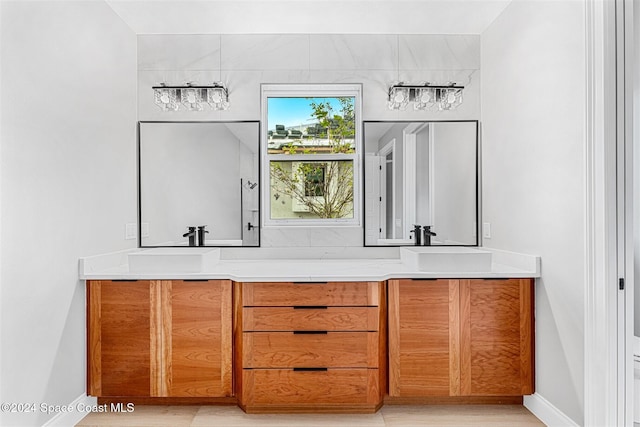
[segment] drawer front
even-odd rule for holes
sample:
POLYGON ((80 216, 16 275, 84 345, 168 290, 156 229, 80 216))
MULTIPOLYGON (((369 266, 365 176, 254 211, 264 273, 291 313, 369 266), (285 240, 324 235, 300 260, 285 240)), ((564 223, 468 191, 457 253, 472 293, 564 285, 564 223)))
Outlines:
POLYGON ((248 307, 243 310, 243 331, 312 331, 316 330, 337 331, 377 331, 379 320, 379 307, 335 307, 313 308, 303 306, 301 307, 248 307))
POLYGON ((264 370, 255 369, 253 370, 243 370, 243 404, 248 405, 282 405, 311 404, 319 406, 325 404, 376 404, 379 400, 378 369, 329 369, 325 371, 302 371, 271 369, 264 370))
POLYGON ((267 283, 244 283, 242 291, 243 306, 378 306, 379 302, 378 290, 380 285, 378 282, 329 282, 325 283, 303 282, 297 283, 289 282, 267 283))
POLYGON ((243 334, 243 368, 289 368, 306 367, 310 368, 321 367, 367 368, 378 368, 378 332, 330 332, 318 334, 283 332, 250 332, 243 334))

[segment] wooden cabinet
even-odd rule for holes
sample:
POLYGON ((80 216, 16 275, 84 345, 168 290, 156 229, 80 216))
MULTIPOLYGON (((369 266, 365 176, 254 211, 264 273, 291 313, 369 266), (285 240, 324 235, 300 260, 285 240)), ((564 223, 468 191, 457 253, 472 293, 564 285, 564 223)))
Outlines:
POLYGON ((122 282, 94 281, 87 283, 88 373, 88 394, 95 396, 117 396, 125 394, 131 396, 151 396, 151 367, 152 359, 150 338, 153 334, 151 316, 152 285, 150 281, 122 282))
POLYGON ((114 396, 165 397, 213 397, 232 396, 232 287, 230 281, 178 281, 91 281, 87 283, 88 373, 88 389, 90 395, 102 397, 114 396))
POLYGON ((389 396, 417 397, 428 396, 518 396, 534 393, 533 330, 533 279, 484 280, 393 280, 389 281, 389 396))
POLYGON ((473 396, 510 395, 525 395, 534 393, 534 340, 533 279, 486 280, 460 280, 460 290, 461 394, 473 396))
POLYGON ((460 363, 459 358, 460 352, 458 336, 459 332, 459 311, 458 302, 459 286, 457 281, 441 280, 391 280, 389 284, 389 395, 394 396, 438 396, 459 394, 460 363))
POLYGON ((373 282, 331 282, 327 283, 238 283, 236 290, 236 386, 240 405, 246 412, 271 412, 332 411, 373 412, 381 406, 386 386, 386 348, 385 283, 373 282))
POLYGON ((264 283, 236 283, 226 280, 196 281, 87 281, 88 394, 104 398, 141 398, 147 404, 164 397, 166 402, 192 402, 195 397, 204 402, 233 402, 233 389, 241 407, 248 412, 374 412, 381 406, 387 389, 391 400, 416 399, 504 398, 534 393, 534 359, 533 279, 470 279, 406 280, 383 282, 264 283))
POLYGON ((161 389, 158 395, 179 397, 202 396, 230 396, 232 391, 232 289, 230 281, 187 282, 183 281, 163 282, 162 293, 162 323, 163 329, 161 349, 162 353, 161 389))

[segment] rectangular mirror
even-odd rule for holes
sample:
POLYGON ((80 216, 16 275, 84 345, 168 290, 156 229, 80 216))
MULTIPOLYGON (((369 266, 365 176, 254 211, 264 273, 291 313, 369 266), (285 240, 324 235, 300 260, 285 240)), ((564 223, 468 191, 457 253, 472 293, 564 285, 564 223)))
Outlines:
POLYGON ((415 245, 417 240, 420 245, 478 246, 478 121, 402 121, 386 122, 364 122, 365 172, 364 211, 365 217, 364 238, 365 246, 398 245, 415 245))
POLYGON ((260 246, 259 221, 259 162, 260 158, 259 141, 259 121, 246 122, 140 122, 138 147, 139 187, 139 221, 138 226, 140 247, 227 246, 260 246))

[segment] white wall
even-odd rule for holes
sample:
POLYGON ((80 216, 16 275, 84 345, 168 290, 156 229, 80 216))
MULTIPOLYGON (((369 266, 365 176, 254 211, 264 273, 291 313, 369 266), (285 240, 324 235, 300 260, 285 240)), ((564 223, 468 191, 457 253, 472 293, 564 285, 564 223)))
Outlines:
MULTIPOLYGON (((141 120, 260 120, 260 83, 363 83, 362 120, 417 120, 478 119, 480 112, 480 38, 476 35, 406 35, 384 34, 350 35, 308 34, 274 34, 266 35, 244 34, 204 35, 138 35, 138 58, 138 113, 141 120), (409 107, 406 111, 392 111, 387 108, 387 93, 389 86, 399 81, 410 83, 430 82, 435 83, 457 82, 466 86, 464 103, 455 111, 435 112, 415 111, 409 107), (228 111, 176 112, 164 112, 155 106, 151 87, 160 83, 183 84, 189 81, 203 84, 221 80, 229 89, 230 107, 228 111)), ((261 246, 361 246, 363 237, 362 227, 308 228, 303 227, 287 228, 270 227, 261 229, 261 246)))
MULTIPOLYGON (((136 37, 104 2, 18 2, 2 1, 1 8, 2 108, 1 117, 1 235, 1 344, 2 358, 0 387, 3 402, 67 404, 85 393, 85 300, 84 283, 78 280, 78 257, 134 247, 135 240, 124 241, 124 223, 136 221, 135 134, 136 108, 136 37)), ((41 425, 54 415, 38 412, 25 414, 1 413, 0 426, 41 425)))
MULTIPOLYGON (((634 181, 633 196, 634 224, 632 224, 634 240, 634 318, 634 332, 635 336, 640 336, 640 120, 636 119, 633 124, 633 166, 634 181)), ((635 4, 633 9, 634 17, 633 25, 634 27, 634 54, 633 87, 632 91, 633 101, 633 110, 637 119, 640 110, 640 5, 635 4)))
POLYGON ((482 83, 483 221, 491 223, 491 239, 485 239, 484 246, 540 255, 542 260, 542 276, 536 285, 536 392, 579 425, 583 423, 584 403, 584 249, 584 220, 585 70, 585 18, 584 3, 576 1, 540 1, 522 0, 512 2, 481 36, 482 83))

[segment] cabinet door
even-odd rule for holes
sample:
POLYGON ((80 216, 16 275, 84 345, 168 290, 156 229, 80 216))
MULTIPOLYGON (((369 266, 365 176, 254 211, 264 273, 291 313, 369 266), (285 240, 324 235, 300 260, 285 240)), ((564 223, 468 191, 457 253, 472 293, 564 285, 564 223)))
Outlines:
POLYGON ((460 394, 459 337, 459 284, 457 280, 389 280, 389 396, 447 396, 460 394))
POLYGON ((115 282, 107 281, 90 281, 87 286, 88 358, 88 389, 91 396, 150 396, 151 358, 152 311, 151 306, 152 285, 150 281, 115 282))
POLYGON ((533 341, 533 279, 485 280, 460 280, 461 342, 461 394, 466 395, 488 396, 495 395, 524 395, 533 393, 533 341))
POLYGON ((88 311, 88 393, 93 396, 186 397, 215 397, 232 396, 232 312, 231 281, 198 282, 178 281, 130 281, 126 282, 92 281, 87 285, 88 311))
POLYGON ((232 311, 231 284, 230 280, 199 281, 180 281, 162 282, 162 356, 159 382, 160 384, 159 396, 180 397, 215 397, 232 396, 232 311))

